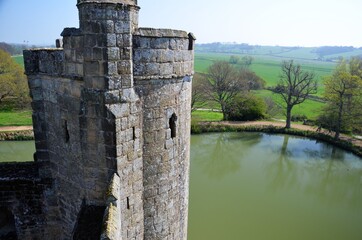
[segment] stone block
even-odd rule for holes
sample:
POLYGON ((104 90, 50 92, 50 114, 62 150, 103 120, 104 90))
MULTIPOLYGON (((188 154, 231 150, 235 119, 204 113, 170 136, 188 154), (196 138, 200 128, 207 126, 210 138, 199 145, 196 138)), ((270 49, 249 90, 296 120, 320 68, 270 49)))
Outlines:
POLYGON ((77 49, 74 54, 75 56, 75 62, 82 63, 84 60, 83 53, 83 49, 77 49))
POLYGON ((91 50, 89 50, 93 52, 92 57, 93 55, 93 60, 106 60, 107 56, 107 53, 106 48, 102 48, 96 47, 92 49, 91 50))
POLYGON ((118 74, 123 75, 128 74, 132 74, 132 66, 130 61, 119 61, 117 64, 118 70, 118 74))
POLYGON ((125 48, 127 47, 121 49, 121 60, 130 60, 132 55, 132 48, 125 48))
POLYGON ((107 47, 107 35, 103 34, 98 34, 97 36, 96 34, 96 38, 97 46, 100 47, 107 47))
POLYGON ((84 35, 84 47, 88 48, 92 48, 97 46, 97 35, 93 34, 87 34, 89 35, 84 35))
POLYGON ((125 47, 127 48, 132 47, 132 42, 131 38, 132 39, 130 34, 122 34, 123 42, 123 44, 121 45, 117 45, 120 47, 125 47))
POLYGON ((192 51, 184 50, 182 52, 183 57, 183 61, 193 61, 193 56, 192 52, 193 53, 192 51))
POLYGON ((87 76, 95 76, 100 75, 105 72, 103 71, 101 71, 101 67, 100 66, 101 62, 97 61, 91 61, 93 62, 88 62, 84 63, 84 74, 87 76))
POLYGON ((183 51, 174 51, 174 61, 176 62, 180 62, 184 61, 184 56, 183 51))
POLYGON ((107 91, 105 94, 105 100, 107 104, 115 104, 120 102, 120 99, 119 90, 115 90, 113 91, 107 91))
POLYGON ((87 88, 92 88, 97 90, 101 90, 106 88, 106 81, 104 77, 90 76, 86 76, 85 78, 84 76, 85 86, 87 88))
POLYGON ((72 36, 70 37, 71 41, 71 47, 74 49, 82 49, 84 44, 83 40, 84 42, 84 40, 83 36, 72 36))
POLYGON ((159 74, 160 64, 156 63, 150 63, 146 64, 146 69, 144 73, 143 74, 148 76, 157 75, 159 74))
POLYGON ((130 23, 129 21, 116 21, 115 24, 115 33, 121 33, 121 34, 125 33, 129 33, 131 32, 131 28, 130 23))
POLYGON ((108 62, 108 70, 107 68, 108 75, 114 75, 118 74, 118 70, 119 71, 117 67, 117 62, 108 62))
POLYGON ((119 20, 124 21, 130 21, 130 16, 129 11, 125 10, 126 9, 122 9, 118 11, 118 16, 119 20))
POLYGON ((116 47, 117 45, 117 39, 116 34, 107 34, 107 47, 116 47))
POLYGON ((175 59, 174 52, 175 51, 169 50, 164 50, 166 51, 162 51, 159 56, 158 61, 158 62, 163 63, 165 63, 170 62, 168 63, 174 62, 174 57, 175 59))
POLYGON ((132 75, 122 75, 122 88, 124 89, 133 87, 133 79, 132 75))
POLYGON ((151 47, 151 38, 150 38, 135 36, 133 42, 135 48, 138 49, 150 49, 151 47))
POLYGON ((102 27, 104 32, 107 33, 114 33, 114 21, 112 20, 108 20, 105 22, 103 22, 103 26, 102 27))
POLYGON ((160 64, 160 75, 167 76, 169 76, 173 74, 173 67, 172 63, 162 63, 164 64, 160 64))
POLYGON ((81 76, 83 76, 84 72, 83 65, 82 63, 78 64, 75 64, 76 68, 76 75, 81 76))
POLYGON ((169 45, 169 38, 151 38, 150 42, 151 48, 156 49, 168 49, 169 45))
POLYGON ((97 60, 99 59, 93 59, 93 48, 84 48, 83 53, 83 54, 84 61, 88 61, 97 60))
POLYGON ((115 61, 120 60, 120 51, 118 47, 111 47, 107 48, 107 53, 108 61, 115 61))
POLYGON ((122 88, 122 81, 120 76, 110 76, 106 77, 109 89, 111 90, 120 89, 122 88))
POLYGON ((109 110, 113 113, 116 118, 118 118, 127 117, 129 114, 130 113, 129 106, 128 104, 113 104, 109 106, 109 110))

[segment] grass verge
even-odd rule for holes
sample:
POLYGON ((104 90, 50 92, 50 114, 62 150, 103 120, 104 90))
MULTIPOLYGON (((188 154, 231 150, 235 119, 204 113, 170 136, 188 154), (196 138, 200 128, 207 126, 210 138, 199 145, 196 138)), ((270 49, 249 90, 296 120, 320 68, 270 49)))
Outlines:
POLYGON ((221 112, 209 111, 198 110, 193 112, 192 113, 192 121, 198 122, 201 121, 213 122, 218 121, 222 121, 223 119, 223 115, 221 112))
POLYGON ((30 110, 18 111, 12 110, 10 111, 1 111, 0 114, 0 126, 27 126, 32 125, 32 111, 30 110))

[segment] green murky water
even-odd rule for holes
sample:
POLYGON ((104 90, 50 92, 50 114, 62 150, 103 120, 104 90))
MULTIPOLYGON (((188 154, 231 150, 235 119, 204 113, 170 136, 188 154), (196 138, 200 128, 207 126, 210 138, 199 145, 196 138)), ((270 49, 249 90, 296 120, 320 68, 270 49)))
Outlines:
POLYGON ((312 140, 289 136, 279 135, 269 135, 261 133, 222 133, 220 134, 208 134, 192 136, 191 153, 190 197, 189 214, 189 240, 232 240, 237 239, 256 240, 362 240, 362 160, 355 156, 332 146, 312 140))
MULTIPOLYGON (((353 155, 332 146, 312 140, 282 135, 269 135, 261 133, 223 133, 196 135, 192 136, 189 219, 189 240, 307 240, 362 240, 362 160, 353 155)), ((33 140, 25 142, 0 142, 0 162, 17 161, 32 161, 32 156, 35 149, 33 140)))
POLYGON ((0 162, 16 162, 33 161, 33 154, 35 151, 35 145, 34 141, 0 141, 0 162))

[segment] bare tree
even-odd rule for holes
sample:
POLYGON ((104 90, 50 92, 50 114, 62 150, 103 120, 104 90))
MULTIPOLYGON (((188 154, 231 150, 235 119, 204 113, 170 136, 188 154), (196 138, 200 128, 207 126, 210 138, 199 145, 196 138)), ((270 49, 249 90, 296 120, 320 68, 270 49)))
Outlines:
POLYGON ((303 71, 301 66, 298 64, 295 65, 293 60, 292 60, 282 62, 280 80, 276 88, 276 93, 280 95, 286 104, 286 128, 291 128, 291 122, 292 110, 294 106, 302 103, 306 100, 308 96, 317 92, 317 83, 315 79, 315 75, 313 72, 303 71))
POLYGON ((247 83, 243 79, 238 70, 233 67, 230 63, 221 61, 216 62, 208 68, 206 76, 208 83, 207 87, 205 88, 205 92, 209 99, 216 102, 220 104, 222 112, 225 119, 225 113, 226 105, 235 98, 236 95, 247 88, 247 83))
POLYGON ((193 79, 192 84, 192 91, 191 110, 192 112, 196 110, 198 109, 196 108, 201 108, 205 106, 207 102, 207 97, 205 91, 205 90, 207 87, 208 86, 206 77, 202 74, 198 73, 196 73, 193 79))

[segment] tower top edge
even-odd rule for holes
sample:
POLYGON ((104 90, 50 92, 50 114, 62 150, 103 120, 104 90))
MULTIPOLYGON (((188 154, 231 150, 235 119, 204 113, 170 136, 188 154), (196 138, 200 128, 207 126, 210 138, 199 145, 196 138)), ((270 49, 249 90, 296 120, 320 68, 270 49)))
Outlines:
POLYGON ((77 0, 77 5, 79 5, 89 3, 96 3, 100 4, 104 3, 113 4, 120 4, 133 6, 137 6, 137 0, 77 0))

